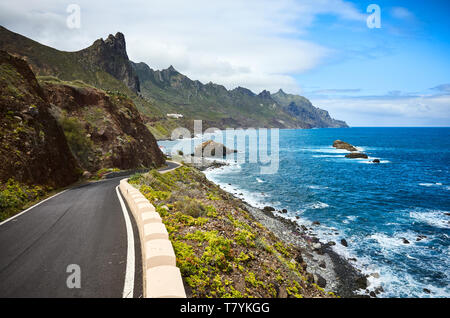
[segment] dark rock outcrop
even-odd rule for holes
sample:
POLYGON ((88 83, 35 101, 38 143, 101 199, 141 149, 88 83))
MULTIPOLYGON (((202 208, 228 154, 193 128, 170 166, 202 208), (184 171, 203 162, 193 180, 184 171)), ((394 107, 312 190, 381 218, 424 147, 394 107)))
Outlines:
POLYGON ((360 158, 364 159, 368 159, 368 155, 363 153, 350 153, 345 155, 346 158, 355 159, 360 158))
POLYGON ((228 154, 235 153, 237 152, 237 150, 231 149, 228 148, 221 143, 216 142, 212 140, 208 140, 199 145, 195 147, 194 154, 195 155, 200 155, 204 157, 224 157, 228 154))
POLYGON ((100 39, 95 41, 92 46, 91 46, 76 53, 82 57, 83 61, 87 61, 90 65, 96 66, 110 74, 123 82, 132 90, 136 92, 140 92, 140 83, 137 75, 129 60, 126 50, 125 36, 119 32, 114 36, 111 33, 106 40, 100 39))
POLYGON ((346 142, 339 140, 337 140, 333 142, 333 147, 335 147, 337 149, 342 149, 353 152, 358 150, 357 149, 357 148, 350 144, 346 142))
POLYGON ((145 167, 149 168, 161 166, 165 162, 165 158, 158 146, 156 140, 145 125, 140 114, 131 100, 124 95, 104 91, 88 86, 81 87, 64 84, 57 84, 50 82, 43 82, 44 91, 53 106, 53 110, 61 122, 68 119, 79 123, 82 134, 86 136, 86 143, 92 147, 88 154, 80 154, 76 150, 77 158, 84 169, 94 172, 101 168, 108 168, 131 169, 145 167), (82 159, 81 156, 88 156, 82 159))
POLYGON ((0 116, 0 159, 2 163, 0 167, 0 182, 3 183, 12 178, 22 183, 44 185, 50 186, 55 188, 68 185, 74 182, 81 176, 82 172, 71 152, 62 129, 50 112, 50 105, 42 89, 29 66, 24 60, 12 56, 4 51, 0 51, 0 97, 1 101, 0 116))

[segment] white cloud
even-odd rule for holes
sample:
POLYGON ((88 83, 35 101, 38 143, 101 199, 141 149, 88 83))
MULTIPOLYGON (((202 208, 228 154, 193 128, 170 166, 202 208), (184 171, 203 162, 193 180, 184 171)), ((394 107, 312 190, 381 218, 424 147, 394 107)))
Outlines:
POLYGON ((414 14, 406 8, 402 7, 393 7, 390 11, 391 15, 395 18, 403 20, 410 20, 415 18, 414 14))
POLYGON ((305 0, 301 1, 287 0, 276 1, 268 0, 249 1, 229 0, 220 2, 203 0, 195 1, 176 0, 156 1, 141 1, 135 0, 123 2, 109 1, 77 1, 81 8, 81 20, 82 28, 78 30, 70 30, 65 25, 67 3, 62 3, 56 0, 32 1, 18 1, 0 4, 0 20, 2 25, 36 40, 63 50, 76 50, 87 46, 100 37, 106 38, 108 34, 120 31, 126 35, 128 53, 131 59, 137 62, 143 61, 153 68, 161 69, 172 65, 181 72, 193 78, 206 82, 212 81, 230 88, 240 85, 258 92, 264 89, 276 90, 281 87, 288 91, 299 92, 299 87, 292 75, 316 68, 333 52, 327 48, 301 39, 319 14, 330 14, 344 20, 364 21, 364 16, 350 3, 340 0, 305 0))
POLYGON ((311 98, 312 103, 316 106, 326 109, 336 118, 345 118, 347 122, 350 126, 450 126, 450 95, 431 95, 415 96, 392 94, 381 96, 340 97, 318 98, 311 98))

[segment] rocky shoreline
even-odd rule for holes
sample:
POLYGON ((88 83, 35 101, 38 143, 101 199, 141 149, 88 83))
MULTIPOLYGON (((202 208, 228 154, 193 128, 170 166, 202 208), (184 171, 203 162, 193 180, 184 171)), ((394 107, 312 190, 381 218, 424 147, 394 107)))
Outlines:
MULTIPOLYGON (((281 240, 295 247, 300 252, 302 259, 297 261, 303 262, 307 264, 307 271, 312 274, 317 285, 323 288, 327 291, 331 291, 342 297, 374 297, 383 290, 379 290, 369 292, 367 289, 369 283, 366 276, 349 261, 333 250, 332 246, 336 244, 335 242, 320 242, 313 228, 297 224, 297 223, 282 216, 283 211, 276 212, 274 208, 266 207, 263 209, 256 208, 232 193, 222 189, 223 191, 227 192, 231 200, 235 200, 240 203, 242 209, 249 212, 255 219, 266 227, 276 235, 281 240), (366 294, 356 291, 358 291, 365 290, 366 294)), ((227 164, 221 163, 211 164, 200 167, 200 170, 213 169, 227 164)), ((338 244, 345 245, 348 243, 344 240, 338 244)))

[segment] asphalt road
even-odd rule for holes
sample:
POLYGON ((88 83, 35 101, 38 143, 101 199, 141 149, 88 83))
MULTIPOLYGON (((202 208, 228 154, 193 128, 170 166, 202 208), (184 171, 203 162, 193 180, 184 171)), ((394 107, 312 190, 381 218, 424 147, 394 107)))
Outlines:
MULTIPOLYGON (((0 298, 9 297, 122 297, 124 286, 127 255, 127 234, 124 217, 115 188, 122 177, 72 188, 46 201, 27 212, 5 223, 0 226, 0 298), (72 264, 78 265, 80 270, 80 288, 68 288, 67 280, 74 271, 67 272, 68 266, 72 264)), ((142 295, 142 275, 138 235, 133 223, 136 252, 136 266, 134 292, 135 298, 142 295)), ((72 275, 70 282, 76 282, 72 275)), ((134 219, 130 216, 131 222, 134 223, 134 219)))
POLYGON ((167 167, 161 168, 157 170, 161 173, 164 173, 175 169, 182 165, 176 162, 170 161, 166 161, 167 167))

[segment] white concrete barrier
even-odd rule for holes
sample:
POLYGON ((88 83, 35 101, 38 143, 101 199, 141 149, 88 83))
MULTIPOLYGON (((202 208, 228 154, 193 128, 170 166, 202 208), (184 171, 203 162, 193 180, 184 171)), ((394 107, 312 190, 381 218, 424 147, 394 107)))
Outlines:
POLYGON ((139 191, 127 182, 128 178, 120 181, 119 188, 129 207, 133 215, 138 229, 141 245, 142 262, 143 266, 144 297, 151 298, 186 298, 185 292, 180 271, 176 266, 176 258, 167 230, 155 208, 139 191))

